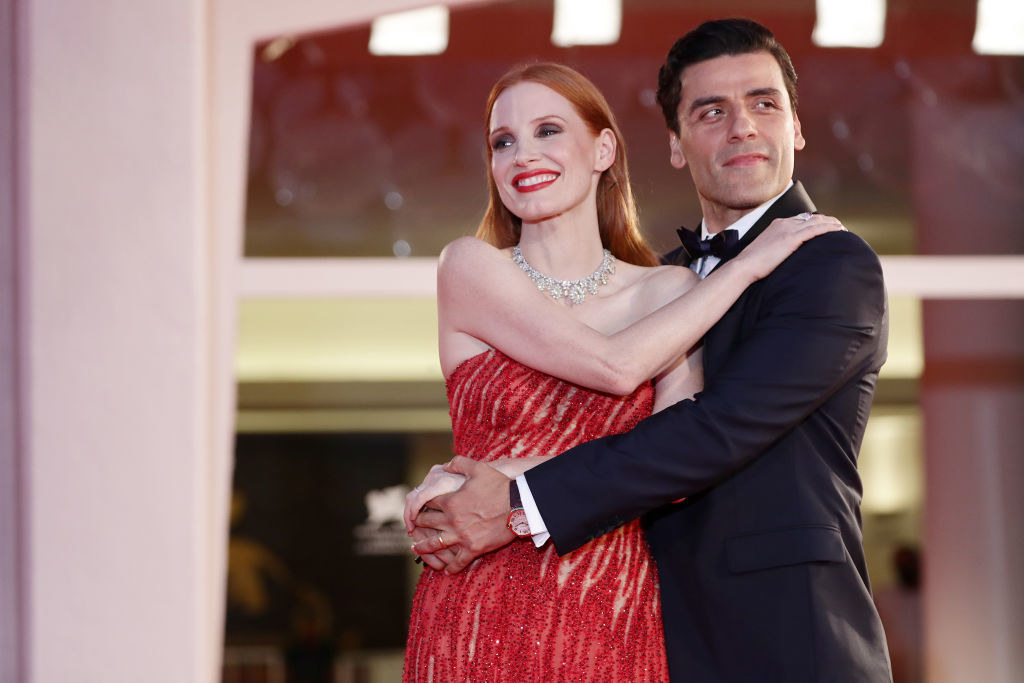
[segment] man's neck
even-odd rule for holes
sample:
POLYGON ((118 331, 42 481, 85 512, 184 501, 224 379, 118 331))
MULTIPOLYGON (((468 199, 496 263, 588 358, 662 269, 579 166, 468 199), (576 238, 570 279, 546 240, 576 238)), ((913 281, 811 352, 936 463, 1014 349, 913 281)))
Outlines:
POLYGON ((793 187, 794 183, 791 179, 784 190, 764 203, 746 212, 732 212, 720 217, 711 216, 709 222, 709 215, 705 214, 701 227, 702 237, 713 235, 725 229, 734 229, 739 231, 741 238, 767 211, 775 202, 793 187))

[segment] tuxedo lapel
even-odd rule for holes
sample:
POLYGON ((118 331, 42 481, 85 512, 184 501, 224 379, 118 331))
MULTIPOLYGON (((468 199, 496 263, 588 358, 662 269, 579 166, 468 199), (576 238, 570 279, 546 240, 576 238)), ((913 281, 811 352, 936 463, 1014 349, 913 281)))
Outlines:
POLYGON ((765 213, 745 234, 731 255, 719 262, 711 272, 715 270, 745 248, 777 218, 786 218, 805 212, 816 212, 815 206, 799 181, 795 181, 792 187, 770 206, 765 213))

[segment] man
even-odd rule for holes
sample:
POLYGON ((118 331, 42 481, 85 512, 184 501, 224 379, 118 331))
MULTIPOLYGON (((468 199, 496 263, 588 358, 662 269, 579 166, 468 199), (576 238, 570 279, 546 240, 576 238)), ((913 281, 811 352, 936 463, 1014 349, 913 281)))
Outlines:
MULTIPOLYGON (((631 432, 583 444, 529 471, 513 483, 486 465, 457 457, 449 468, 469 477, 461 490, 434 500, 441 512, 421 512, 418 523, 443 531, 458 551, 441 555, 451 572, 515 537, 505 523, 514 502, 524 499, 530 532, 540 542, 549 534, 559 554, 570 551, 642 514, 659 573, 668 659, 673 678, 683 681, 891 681, 884 635, 871 599, 862 548, 859 506, 861 488, 856 461, 887 339, 886 298, 878 259, 864 242, 847 232, 834 232, 808 241, 770 275, 751 286, 706 336, 704 352, 705 391, 647 418, 631 432)), ((751 21, 734 19, 706 23, 676 42, 660 72, 658 97, 669 128, 670 161, 677 168, 688 167, 701 200, 704 236, 737 229, 739 242, 731 252, 703 256, 694 267, 703 275, 750 243, 772 220, 816 211, 800 184, 791 181, 795 151, 804 147, 796 105, 796 75, 788 56, 767 29, 751 21)), ((421 554, 443 552, 444 542, 436 532, 414 547, 421 554)), ((690 238, 690 254, 704 253, 690 238)))

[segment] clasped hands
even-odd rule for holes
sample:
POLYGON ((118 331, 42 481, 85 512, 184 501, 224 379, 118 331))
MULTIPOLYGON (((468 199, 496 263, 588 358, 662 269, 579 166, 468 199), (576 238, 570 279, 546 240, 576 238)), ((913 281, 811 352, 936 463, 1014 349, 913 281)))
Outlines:
POLYGON ((506 525, 509 508, 509 477, 487 464, 462 456, 455 456, 448 464, 433 466, 422 484, 407 495, 404 517, 407 531, 413 540, 412 550, 431 568, 451 574, 459 572, 481 555, 503 546, 516 538, 506 525))

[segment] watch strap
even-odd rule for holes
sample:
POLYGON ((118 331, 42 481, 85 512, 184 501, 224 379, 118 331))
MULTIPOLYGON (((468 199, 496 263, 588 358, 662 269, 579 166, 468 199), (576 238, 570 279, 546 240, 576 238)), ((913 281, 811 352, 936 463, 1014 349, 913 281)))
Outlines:
POLYGON ((509 494, 510 508, 506 522, 507 527, 517 536, 521 538, 526 538, 531 536, 525 510, 522 503, 517 481, 513 478, 510 482, 509 494))
POLYGON ((522 502, 519 488, 516 479, 512 478, 510 481, 509 489, 510 509, 511 510, 524 507, 522 502))

